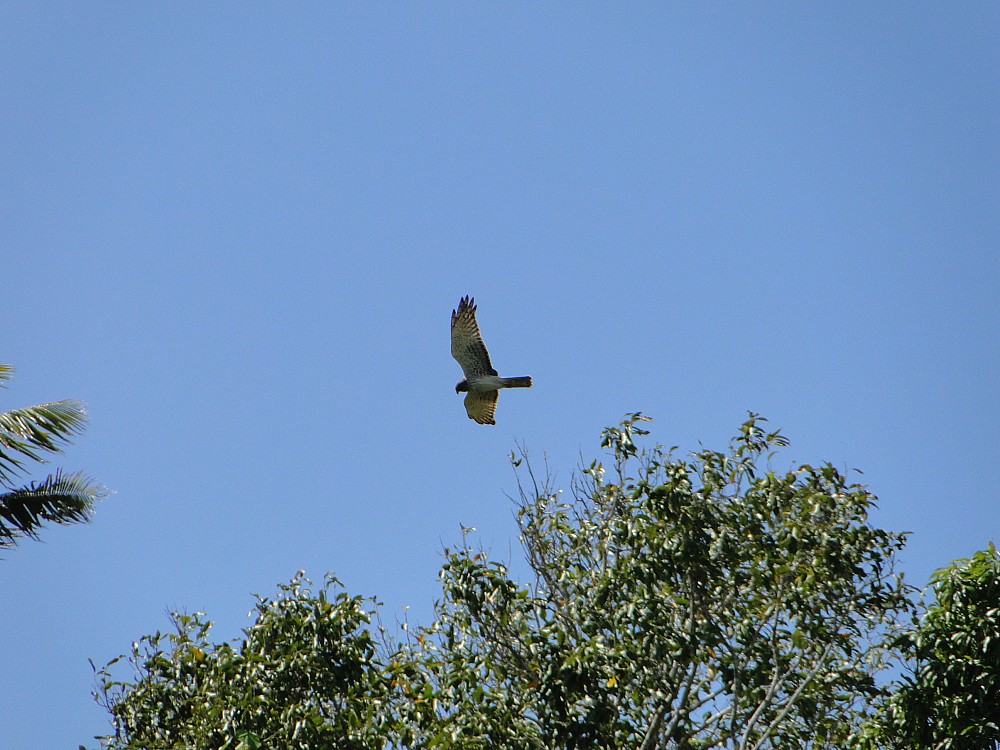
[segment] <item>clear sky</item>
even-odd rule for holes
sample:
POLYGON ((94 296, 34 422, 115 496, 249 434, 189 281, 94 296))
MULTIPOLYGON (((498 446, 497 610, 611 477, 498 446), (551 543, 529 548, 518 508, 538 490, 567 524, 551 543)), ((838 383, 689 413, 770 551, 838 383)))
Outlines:
POLYGON ((461 541, 460 524, 475 526, 498 558, 518 555, 508 454, 520 441, 566 485, 581 457, 597 457, 600 429, 639 409, 655 418, 653 439, 670 446, 723 448, 750 410, 762 413, 793 440, 777 464, 827 461, 857 470, 881 500, 875 523, 914 534, 901 560, 911 583, 1000 537, 996 476, 1000 433, 1000 252, 1000 7, 992 3, 669 4, 489 3, 4 3, 0 8, 0 358, 18 368, 0 410, 69 397, 86 401, 92 424, 57 465, 86 471, 115 490, 90 525, 50 529, 0 559, 0 744, 5 750, 89 746, 110 724, 90 696, 92 671, 146 633, 168 627, 167 610, 207 611, 220 641, 238 635, 257 593, 267 595, 301 568, 316 580, 333 570, 352 592, 382 598, 388 621, 411 605, 410 621, 430 618, 443 546, 461 541), (501 374, 534 376, 535 388, 502 394, 495 428, 470 422, 453 387, 462 375, 449 353, 449 313, 464 293, 477 296, 485 339, 501 374))

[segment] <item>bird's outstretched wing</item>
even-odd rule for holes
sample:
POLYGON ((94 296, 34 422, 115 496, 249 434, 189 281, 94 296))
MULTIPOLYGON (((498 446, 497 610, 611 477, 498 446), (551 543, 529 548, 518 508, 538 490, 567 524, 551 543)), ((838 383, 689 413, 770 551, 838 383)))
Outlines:
MULTIPOLYGON (((457 309, 452 311, 451 324, 451 349, 452 355, 460 365, 466 378, 470 379, 482 376, 499 374, 493 368, 476 319, 476 306, 474 298, 466 296, 461 299, 457 309)), ((488 412, 491 422, 496 399, 488 412)), ((466 406, 469 408, 470 395, 466 400, 466 406)), ((475 418, 469 409, 470 417, 475 418)))
POLYGON ((499 392, 495 390, 487 391, 470 391, 463 400, 469 418, 480 424, 495 425, 495 413, 499 392))

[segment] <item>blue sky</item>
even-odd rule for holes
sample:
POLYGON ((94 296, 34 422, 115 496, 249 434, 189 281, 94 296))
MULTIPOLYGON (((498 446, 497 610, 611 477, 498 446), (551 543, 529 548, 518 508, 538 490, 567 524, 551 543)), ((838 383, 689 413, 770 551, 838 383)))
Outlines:
POLYGON ((876 524, 913 533, 902 560, 910 582, 923 585, 931 571, 998 538, 997 499, 1000 237, 1000 9, 992 4, 479 4, 8 3, 0 7, 0 296, 4 313, 0 360, 18 368, 0 409, 72 397, 88 403, 92 425, 57 465, 86 471, 115 490, 90 525, 50 529, 0 560, 0 694, 0 744, 9 749, 87 745, 110 725, 92 700, 90 658, 101 665, 143 634, 168 627, 167 610, 207 611, 220 641, 237 635, 254 600, 303 568, 315 581, 333 570, 353 593, 379 596, 389 621, 410 605, 410 620, 428 621, 442 549, 472 525, 499 558, 517 557, 509 453, 519 441, 566 486, 579 459, 597 456, 600 430, 635 409, 654 416, 653 439, 666 445, 723 447, 750 410, 762 413, 793 440, 778 464, 827 461, 854 469, 881 499, 876 524), (449 354, 448 315, 464 293, 477 296, 484 335, 501 374, 534 376, 535 388, 502 395, 495 428, 469 422, 453 387, 461 372, 449 354))

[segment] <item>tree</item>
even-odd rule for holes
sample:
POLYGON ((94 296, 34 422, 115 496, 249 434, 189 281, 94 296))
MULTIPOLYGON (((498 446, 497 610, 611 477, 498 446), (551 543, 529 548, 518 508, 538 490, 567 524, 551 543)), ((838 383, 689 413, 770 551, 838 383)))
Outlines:
POLYGON ((934 600, 914 630, 904 634, 901 644, 910 661, 911 671, 897 686, 880 717, 870 746, 918 750, 995 750, 1000 747, 1000 554, 991 542, 988 548, 936 572, 932 578, 934 600))
POLYGON ((911 604, 892 563, 904 537, 870 527, 866 518, 875 499, 862 485, 849 484, 833 466, 803 466, 782 475, 765 469, 771 450, 788 444, 779 433, 763 431, 763 420, 752 414, 727 452, 703 451, 684 461, 662 447, 638 448, 640 414, 604 432, 602 446, 612 451, 610 471, 597 461, 587 467, 567 498, 536 476, 528 463, 514 459, 527 475, 519 496, 521 536, 533 579, 527 586, 514 583, 506 566, 469 547, 449 554, 442 573, 445 595, 437 623, 423 634, 412 654, 419 668, 409 693, 435 695, 436 705, 410 703, 415 746, 429 747, 446 735, 454 747, 527 748, 771 748, 840 747, 850 744, 880 692, 875 677, 891 652, 890 640, 911 604))
POLYGON ((116 681, 110 666, 99 672, 99 697, 111 710, 116 734, 104 741, 111 748, 193 747, 344 747, 546 749, 840 748, 853 744, 882 691, 876 679, 891 651, 902 617, 913 608, 893 565, 904 536, 876 529, 867 522, 875 497, 828 464, 776 473, 767 466, 786 440, 752 414, 726 452, 703 450, 685 460, 660 446, 640 447, 645 418, 635 413, 602 435, 610 466, 594 461, 572 483, 567 497, 536 473, 525 455, 511 457, 519 478, 518 514, 528 582, 515 581, 508 566, 466 543, 445 553, 436 619, 429 627, 406 631, 401 643, 363 624, 373 612, 352 603, 350 626, 337 629, 342 647, 356 652, 351 680, 322 680, 324 638, 315 636, 325 617, 344 617, 301 588, 283 588, 293 623, 277 626, 269 607, 261 607, 242 647, 208 645, 199 620, 179 620, 179 635, 147 637, 128 659, 136 670, 132 680, 116 681), (258 660, 258 627, 267 631, 268 659, 258 660), (288 684, 276 691, 269 680, 280 673, 288 684), (327 732, 314 742, 303 738, 312 730, 327 732), (346 707, 353 718, 345 723, 338 707, 346 707))
MULTIPOLYGON (((38 538, 37 530, 47 522, 66 524, 89 521, 95 502, 107 493, 104 488, 94 484, 80 473, 65 474, 60 470, 20 488, 16 484, 26 471, 25 461, 46 463, 45 454, 61 452, 72 436, 81 432, 86 424, 86 410, 78 401, 65 400, 0 413, 0 498, 0 549, 14 547, 21 537, 38 538)), ((12 377, 12 366, 0 364, 0 388, 12 377)))
POLYGON ((313 595, 301 571, 273 600, 258 597, 255 622, 245 633, 243 643, 210 644, 208 637, 212 625, 201 613, 172 615, 176 633, 147 635, 134 645, 129 659, 141 677, 136 683, 115 681, 111 669, 121 656, 99 671, 100 689, 97 699, 111 711, 116 736, 104 738, 108 748, 202 748, 216 750, 255 750, 259 748, 328 748, 338 750, 382 750, 388 736, 385 708, 389 685, 376 658, 376 643, 366 626, 370 621, 372 603, 346 594, 335 578, 328 576, 324 587, 313 595))

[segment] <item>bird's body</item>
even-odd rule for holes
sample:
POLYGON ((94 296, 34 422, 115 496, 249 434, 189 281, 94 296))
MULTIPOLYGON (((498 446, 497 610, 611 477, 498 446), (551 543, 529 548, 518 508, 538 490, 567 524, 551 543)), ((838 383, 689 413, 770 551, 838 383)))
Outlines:
POLYGON ((464 402, 469 418, 481 424, 495 424, 494 416, 500 388, 532 387, 532 380, 530 376, 503 378, 493 368, 479 329, 475 314, 477 309, 474 298, 466 296, 461 299, 458 308, 452 312, 451 322, 452 354, 463 370, 465 378, 456 385, 456 392, 468 392, 464 402))
POLYGON ((507 378, 496 375, 489 375, 476 377, 472 379, 463 379, 456 387, 456 392, 471 391, 482 391, 497 390, 502 388, 525 387, 531 387, 532 382, 530 377, 511 377, 507 378))

